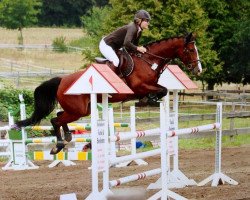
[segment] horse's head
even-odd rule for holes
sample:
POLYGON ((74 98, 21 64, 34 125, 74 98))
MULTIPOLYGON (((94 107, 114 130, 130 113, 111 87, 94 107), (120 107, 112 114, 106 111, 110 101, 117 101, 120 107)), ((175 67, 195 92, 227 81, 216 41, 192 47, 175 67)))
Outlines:
POLYGON ((192 72, 193 74, 198 75, 202 72, 202 68, 201 63, 199 57, 198 50, 195 44, 195 36, 191 33, 184 37, 184 44, 183 51, 181 54, 180 58, 183 63, 187 66, 188 70, 192 72))

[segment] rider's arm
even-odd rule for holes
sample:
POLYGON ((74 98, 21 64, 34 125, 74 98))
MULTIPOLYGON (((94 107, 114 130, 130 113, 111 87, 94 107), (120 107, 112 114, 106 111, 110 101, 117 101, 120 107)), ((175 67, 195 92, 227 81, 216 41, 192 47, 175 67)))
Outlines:
POLYGON ((131 26, 128 26, 127 32, 124 40, 124 44, 123 44, 125 48, 126 48, 133 51, 137 51, 137 46, 133 43, 136 39, 137 29, 133 26, 129 25, 131 26))
POLYGON ((133 26, 129 26, 124 40, 124 44, 125 48, 126 48, 133 51, 138 51, 142 53, 145 53, 147 49, 142 46, 138 46, 139 39, 141 35, 141 34, 140 32, 137 38, 137 29, 133 26))

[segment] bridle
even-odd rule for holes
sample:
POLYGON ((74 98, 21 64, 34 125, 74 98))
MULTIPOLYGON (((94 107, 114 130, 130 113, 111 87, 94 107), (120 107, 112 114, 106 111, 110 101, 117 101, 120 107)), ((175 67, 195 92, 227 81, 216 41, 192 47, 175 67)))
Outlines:
MULTIPOLYGON (((199 59, 195 59, 197 60, 193 60, 187 63, 186 66, 189 71, 194 72, 194 71, 197 67, 198 66, 193 67, 193 63, 197 63, 200 62, 201 64, 201 60, 199 59)), ((186 43, 183 51, 184 52, 186 57, 191 54, 191 51, 187 48, 188 44, 194 43, 195 46, 195 41, 191 41, 191 42, 186 43)), ((198 55, 197 49, 195 49, 195 50, 198 55)))
MULTIPOLYGON (((155 54, 153 54, 147 51, 143 54, 147 54, 153 57, 158 58, 163 61, 158 64, 157 63, 157 68, 154 70, 157 71, 159 74, 160 77, 161 73, 166 69, 163 67, 162 66, 171 62, 173 60, 170 58, 165 58, 161 56, 159 56, 155 54)), ((201 60, 199 59, 194 60, 190 61, 186 64, 185 64, 188 70, 193 73, 197 71, 198 71, 198 66, 193 66, 193 63, 197 63, 200 62, 201 64, 201 60)), ((195 46, 195 41, 191 41, 187 43, 185 43, 183 52, 185 57, 189 56, 191 53, 191 49, 190 51, 187 47, 189 43, 190 44, 194 43, 195 46)), ((135 55, 139 58, 143 60, 143 61, 147 63, 151 66, 155 65, 154 64, 153 62, 149 60, 144 58, 142 53, 136 53, 135 55)), ((195 50, 198 55, 197 49, 195 49, 195 50)), ((194 51, 193 49, 192 51, 194 51)), ((188 60, 187 58, 186 60, 188 60)))

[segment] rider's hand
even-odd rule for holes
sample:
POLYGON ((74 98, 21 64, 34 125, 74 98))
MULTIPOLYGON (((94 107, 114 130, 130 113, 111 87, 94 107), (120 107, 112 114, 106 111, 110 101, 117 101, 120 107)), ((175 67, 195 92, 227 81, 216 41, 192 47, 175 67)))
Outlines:
POLYGON ((145 53, 147 51, 145 47, 141 46, 139 47, 137 47, 137 51, 142 52, 140 53, 145 53))

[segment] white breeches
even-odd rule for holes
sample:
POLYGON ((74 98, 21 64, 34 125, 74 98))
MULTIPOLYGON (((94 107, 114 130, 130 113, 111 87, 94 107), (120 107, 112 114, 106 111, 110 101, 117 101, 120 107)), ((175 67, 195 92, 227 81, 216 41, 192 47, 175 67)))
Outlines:
POLYGON ((105 43, 104 39, 102 39, 99 44, 99 49, 101 53, 102 53, 105 58, 112 62, 113 62, 114 66, 118 67, 119 65, 119 59, 117 55, 113 49, 108 45, 105 43))

